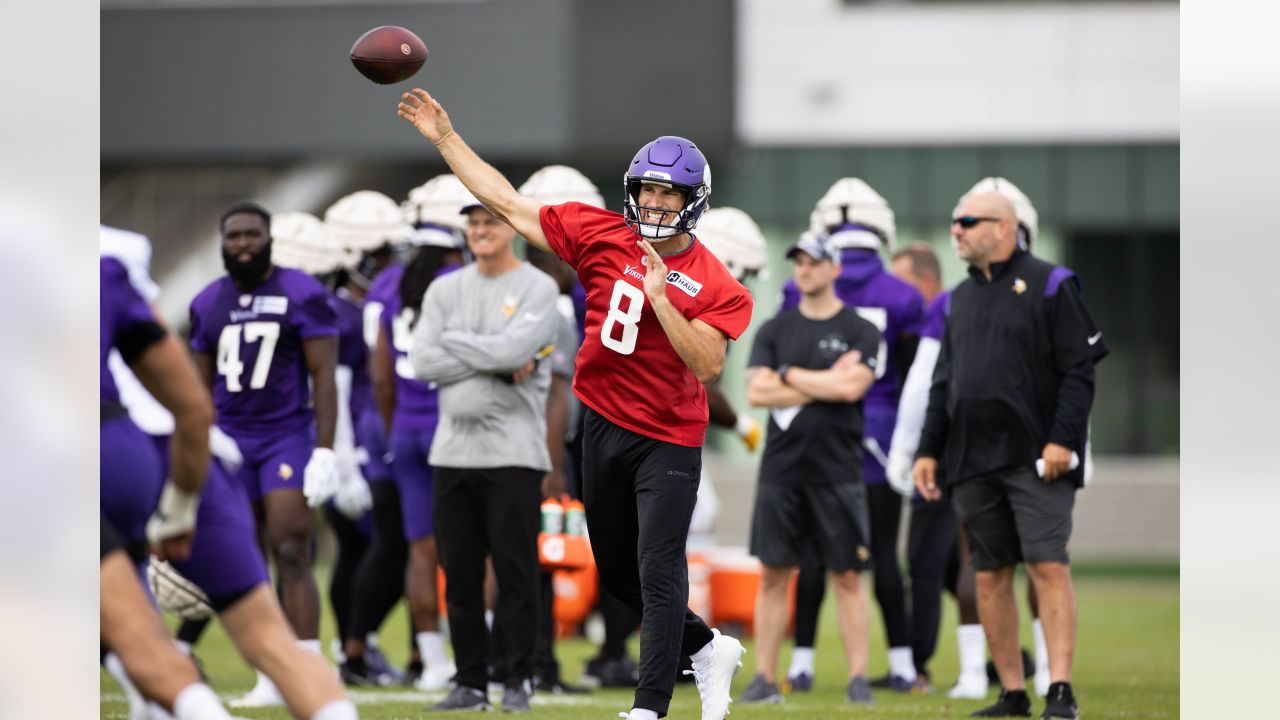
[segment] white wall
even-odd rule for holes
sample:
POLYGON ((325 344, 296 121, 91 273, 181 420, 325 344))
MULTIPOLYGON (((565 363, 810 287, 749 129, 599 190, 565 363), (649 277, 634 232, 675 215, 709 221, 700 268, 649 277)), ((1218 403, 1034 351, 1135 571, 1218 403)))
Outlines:
POLYGON ((1179 129, 1179 20, 1177 3, 961 4, 847 8, 837 0, 738 0, 737 95, 737 136, 752 145, 814 145, 831 144, 1120 141, 1176 141, 1179 129))

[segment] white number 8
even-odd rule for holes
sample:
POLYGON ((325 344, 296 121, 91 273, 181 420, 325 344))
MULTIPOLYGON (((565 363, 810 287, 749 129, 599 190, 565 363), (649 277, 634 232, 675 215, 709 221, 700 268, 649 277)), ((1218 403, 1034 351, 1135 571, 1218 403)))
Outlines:
POLYGON ((601 341, 604 346, 620 354, 629 355, 634 351, 638 332, 638 327, 645 298, 643 292, 621 279, 617 279, 614 287, 607 316, 601 328, 601 341), (621 338, 617 339, 613 338, 614 324, 623 326, 621 338), (620 307, 623 297, 628 299, 627 311, 623 312, 620 307))

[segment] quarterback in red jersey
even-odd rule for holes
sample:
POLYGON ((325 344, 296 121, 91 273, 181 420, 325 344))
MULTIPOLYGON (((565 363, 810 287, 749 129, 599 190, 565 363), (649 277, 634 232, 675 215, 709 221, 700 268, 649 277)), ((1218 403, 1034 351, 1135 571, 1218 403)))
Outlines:
POLYGON ((708 206, 711 174, 705 157, 690 140, 663 135, 639 149, 624 175, 624 212, 620 214, 577 203, 548 206, 519 194, 504 176, 474 153, 454 130, 445 109, 423 89, 403 94, 397 113, 434 144, 452 170, 489 211, 512 226, 534 246, 554 253, 574 267, 587 291, 586 337, 577 358, 574 391, 587 408, 584 429, 583 492, 590 536, 601 579, 610 592, 642 614, 639 682, 629 719, 654 720, 667 714, 681 652, 689 656, 701 699, 703 720, 722 720, 728 711, 730 683, 745 650, 736 639, 719 634, 689 609, 685 546, 701 473, 701 449, 709 419, 703 383, 720 375, 729 339, 736 339, 751 322, 751 295, 691 233, 708 206))

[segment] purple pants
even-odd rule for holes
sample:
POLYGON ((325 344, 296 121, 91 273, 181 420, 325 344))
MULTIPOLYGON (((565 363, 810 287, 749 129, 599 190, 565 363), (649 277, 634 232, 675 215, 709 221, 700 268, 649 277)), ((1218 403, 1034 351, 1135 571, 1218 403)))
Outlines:
POLYGON ((315 447, 313 432, 309 429, 265 437, 249 435, 227 433, 234 438, 244 458, 244 462, 234 478, 245 488, 251 501, 258 502, 270 492, 285 489, 302 490, 304 470, 315 447))
POLYGON ((391 468, 400 495, 405 537, 411 542, 434 534, 432 495, 432 469, 428 460, 435 429, 435 425, 423 428, 396 427, 392 432, 391 442, 393 457, 391 468))
POLYGON ((163 470, 151 439, 126 416, 108 420, 100 425, 100 510, 127 544, 145 542, 145 525, 157 505, 164 481, 163 470))
POLYGON ((176 569, 206 592, 219 610, 219 599, 237 598, 258 585, 269 581, 265 561, 256 539, 255 521, 246 489, 229 475, 215 458, 212 463, 198 511, 192 554, 188 560, 174 564, 176 569))

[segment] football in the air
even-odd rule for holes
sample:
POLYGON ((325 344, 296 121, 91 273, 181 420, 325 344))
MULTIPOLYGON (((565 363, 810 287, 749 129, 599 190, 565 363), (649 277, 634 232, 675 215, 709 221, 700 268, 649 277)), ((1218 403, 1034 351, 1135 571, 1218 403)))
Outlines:
POLYGON ((422 40, 412 32, 400 26, 381 26, 370 30, 357 39, 350 52, 350 59, 357 70, 367 78, 378 84, 391 84, 403 81, 414 75, 424 64, 428 56, 428 51, 422 40))

